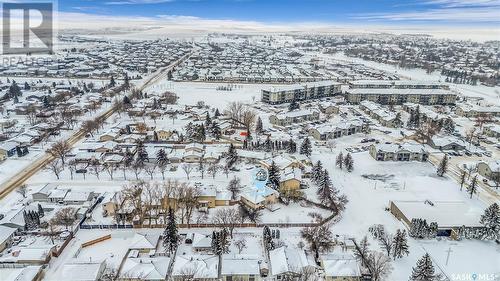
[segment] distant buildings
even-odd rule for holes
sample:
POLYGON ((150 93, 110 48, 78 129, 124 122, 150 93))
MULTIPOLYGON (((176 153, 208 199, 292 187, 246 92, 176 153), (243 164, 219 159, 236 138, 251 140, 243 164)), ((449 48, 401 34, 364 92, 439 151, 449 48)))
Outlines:
POLYGON ((500 107, 498 106, 482 106, 466 104, 460 104, 462 105, 458 105, 455 111, 457 115, 465 117, 472 118, 476 117, 480 115, 487 115, 491 117, 500 117, 500 107))
POLYGON ((307 110, 296 110, 269 116, 270 123, 274 125, 279 126, 285 127, 290 125, 300 123, 319 120, 319 116, 320 116, 318 111, 311 110, 305 109, 307 110))
POLYGON ((408 102, 425 105, 452 105, 456 103, 457 95, 449 90, 448 86, 439 83, 427 82, 376 80, 358 80, 349 82, 349 88, 346 92, 346 100, 351 103, 356 104, 366 100, 381 104, 403 104, 408 102))
POLYGON ((335 94, 339 94, 341 91, 341 84, 337 82, 327 81, 322 81, 318 82, 313 82, 305 84, 298 84, 294 85, 282 86, 275 88, 267 89, 263 89, 261 93, 262 97, 261 98, 262 102, 273 104, 277 104, 288 103, 294 101, 299 101, 315 99, 333 96, 335 94))

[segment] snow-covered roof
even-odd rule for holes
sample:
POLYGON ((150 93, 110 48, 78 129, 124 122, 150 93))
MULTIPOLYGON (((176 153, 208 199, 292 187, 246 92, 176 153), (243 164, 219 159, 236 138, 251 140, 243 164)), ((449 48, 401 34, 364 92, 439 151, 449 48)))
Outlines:
POLYGON ((99 279, 104 267, 104 262, 84 262, 80 263, 67 263, 62 266, 53 277, 47 278, 48 281, 64 280, 85 281, 94 281, 99 279))
POLYGON ((269 251, 269 258, 271 270, 272 275, 277 275, 285 273, 294 272, 299 273, 303 268, 311 265, 308 260, 304 250, 302 250, 285 246, 269 251))
POLYGON ((92 193, 93 192, 87 191, 76 191, 72 190, 64 197, 64 201, 71 201, 84 202, 88 200, 92 193))
POLYGON ((209 255, 179 255, 176 256, 172 271, 172 276, 181 276, 187 272, 191 273, 193 276, 193 278, 218 278, 218 272, 219 260, 217 256, 209 255))
POLYGON ((388 89, 382 88, 357 88, 355 89, 349 89, 347 92, 351 94, 359 94, 366 95, 370 94, 383 95, 391 95, 395 94, 402 95, 449 95, 454 93, 450 91, 442 89, 424 89, 392 88, 388 89))
POLYGON ((17 229, 1 225, 0 226, 0 244, 3 244, 8 238, 12 236, 12 234, 16 232, 17 230, 17 229))
POLYGON ((272 92, 289 91, 294 90, 298 90, 306 88, 322 87, 327 86, 340 85, 340 83, 332 81, 319 81, 315 82, 312 82, 300 84, 289 85, 273 86, 269 88, 263 89, 263 90, 272 92))
POLYGON ((251 202, 254 204, 258 204, 263 202, 267 199, 266 198, 274 194, 278 194, 279 193, 275 190, 266 185, 260 188, 255 187, 251 187, 245 190, 244 191, 241 196, 242 197, 251 202))
POLYGON ((301 110, 297 110, 291 111, 284 113, 282 113, 275 115, 276 118, 282 120, 288 118, 292 118, 306 116, 312 115, 317 113, 317 111, 315 111, 308 109, 305 109, 301 110))
POLYGON ((248 255, 224 255, 222 262, 221 275, 260 275, 260 265, 261 261, 258 256, 248 255))
POLYGON ((440 228, 443 227, 459 227, 463 225, 470 227, 482 226, 479 221, 483 211, 482 209, 470 207, 472 206, 462 201, 433 201, 432 205, 425 201, 392 201, 406 217, 410 221, 417 218, 426 219, 428 223, 432 222, 436 222, 440 228))
POLYGON ((334 259, 330 260, 322 260, 324 270, 327 277, 348 277, 348 276, 352 277, 361 276, 360 267, 359 262, 354 259, 334 259))
POLYGON ((36 276, 37 276, 41 269, 41 266, 25 266, 27 267, 5 268, 0 268, 0 275, 4 280, 25 281, 30 281, 34 280, 36 276))
POLYGON ((165 280, 167 273, 168 267, 170 262, 170 258, 165 256, 158 256, 154 257, 135 257, 127 258, 123 264, 120 272, 118 277, 125 279, 155 280, 165 280))

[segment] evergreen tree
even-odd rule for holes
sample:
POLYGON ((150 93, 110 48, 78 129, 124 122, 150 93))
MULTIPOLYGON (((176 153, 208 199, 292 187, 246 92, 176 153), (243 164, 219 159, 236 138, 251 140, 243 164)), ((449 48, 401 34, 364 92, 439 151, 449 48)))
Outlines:
POLYGON ((217 107, 214 113, 214 117, 217 118, 220 116, 220 113, 218 108, 217 107))
POLYGON ((404 254, 408 255, 409 253, 406 234, 406 230, 402 231, 398 229, 395 236, 394 236, 392 244, 393 252, 392 252, 394 261, 397 258, 402 258, 404 254))
POLYGON ((412 273, 410 279, 412 281, 430 281, 439 280, 437 275, 435 274, 435 270, 430 257, 428 253, 426 253, 421 259, 417 261, 417 265, 413 268, 412 273))
POLYGON ((43 106, 44 108, 48 108, 50 105, 49 97, 47 95, 43 97, 43 106))
POLYGON ((124 81, 124 85, 125 89, 129 89, 130 87, 130 79, 127 72, 126 74, 125 72, 124 81))
POLYGON ((395 117, 394 122, 394 126, 395 124, 396 128, 400 128, 404 124, 401 117, 401 113, 399 112, 398 112, 395 117))
POLYGON ((43 217, 44 215, 44 211, 41 205, 39 203, 38 205, 38 213, 39 217, 43 217))
POLYGON ((485 210, 483 215, 481 215, 480 219, 480 223, 484 226, 485 230, 484 234, 482 238, 485 239, 500 239, 500 211, 498 203, 494 203, 485 210))
POLYGON ((446 133, 450 134, 454 133, 455 129, 455 124, 451 118, 446 118, 443 124, 443 126, 446 133))
POLYGON ((415 111, 414 122, 414 126, 415 128, 419 128, 421 123, 420 116, 421 115, 420 112, 420 107, 418 104, 415 111))
POLYGON ((229 253, 229 242, 228 233, 226 229, 225 228, 220 231, 214 231, 212 235, 212 238, 211 247, 214 254, 220 256, 224 254, 229 253))
POLYGON ((166 153, 164 149, 163 148, 159 150, 158 151, 156 157, 157 162, 158 166, 162 166, 167 164, 168 161, 166 153))
POLYGON ((210 115, 208 111, 207 110, 205 121, 205 128, 209 129, 211 127, 212 121, 210 117, 210 115))
POLYGON ((263 145, 264 145, 264 150, 267 152, 271 152, 273 149, 272 141, 271 140, 269 135, 268 135, 263 145))
POLYGON ((113 76, 111 76, 109 86, 112 87, 116 86, 116 84, 115 80, 113 76))
POLYGON ((27 83, 29 82, 25 82, 24 85, 24 90, 30 90, 31 88, 29 84, 27 83))
POLYGON ((305 155, 309 157, 310 156, 312 152, 311 143, 309 139, 309 138, 306 137, 302 143, 301 147, 300 148, 300 154, 305 155))
POLYGON ((173 254, 176 250, 179 243, 178 229, 177 228, 174 212, 172 208, 169 208, 167 220, 167 224, 166 228, 164 232, 163 242, 165 247, 166 247, 170 254, 173 254))
POLYGON ((350 153, 349 153, 345 156, 344 160, 344 164, 348 172, 352 172, 354 167, 354 162, 352 157, 350 153))
POLYGON ((291 111, 298 109, 300 109, 300 104, 294 99, 289 105, 288 110, 291 111))
POLYGON ((336 159, 336 166, 340 168, 341 170, 343 167, 343 161, 344 163, 343 154, 344 153, 340 152, 336 159))
POLYGON ((21 89, 15 81, 14 80, 9 88, 8 93, 9 93, 9 97, 13 98, 17 98, 22 95, 21 89))
POLYGON ((264 226, 263 231, 263 243, 266 250, 269 251, 273 250, 275 247, 274 241, 273 241, 270 229, 268 226, 264 226))
POLYGON ((477 191, 477 187, 478 181, 477 176, 478 175, 474 176, 468 188, 468 193, 470 194, 470 198, 472 198, 472 197, 477 191))
POLYGON ((256 134, 260 135, 263 131, 263 125, 261 117, 259 116, 256 122, 255 130, 256 134))
POLYGON ((137 145, 137 152, 136 161, 140 162, 144 162, 148 160, 148 155, 147 151, 146 151, 143 143, 141 142, 140 141, 137 145))
POLYGON ((236 149, 232 143, 231 143, 229 147, 228 154, 227 152, 226 164, 228 168, 232 168, 234 165, 238 160, 238 155, 236 149))
POLYGON ((312 173, 312 178, 315 183, 317 183, 319 182, 321 177, 323 176, 322 171, 323 171, 323 167, 321 161, 318 160, 316 164, 316 165, 313 166, 312 173))
POLYGON ((295 153, 297 151, 296 144, 293 140, 294 139, 290 139, 288 142, 287 151, 289 153, 295 153))
POLYGON ((444 155, 441 161, 438 166, 437 171, 437 175, 441 177, 447 172, 448 166, 448 159, 446 155, 444 155))
POLYGON ((221 138, 222 134, 219 124, 214 120, 215 121, 212 121, 211 129, 210 130, 213 136, 216 140, 219 140, 221 138))
POLYGON ((324 204, 329 203, 332 199, 332 183, 328 173, 326 169, 322 171, 321 179, 320 177, 318 184, 319 187, 317 191, 318 199, 324 204))
POLYGON ((268 169, 268 184, 270 184, 272 188, 278 190, 280 185, 280 173, 279 169, 275 163, 273 160, 269 168, 268 169))

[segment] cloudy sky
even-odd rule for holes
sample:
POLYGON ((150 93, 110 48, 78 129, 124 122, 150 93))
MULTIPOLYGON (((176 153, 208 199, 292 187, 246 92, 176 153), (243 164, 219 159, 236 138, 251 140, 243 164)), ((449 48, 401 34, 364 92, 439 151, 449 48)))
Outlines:
MULTIPOLYGON (((144 24, 190 25, 196 28, 213 29, 224 28, 223 32, 232 27, 236 29, 252 29, 258 31, 268 28, 277 31, 283 31, 287 29, 312 31, 316 28, 323 32, 331 28, 358 28, 375 31, 406 30, 417 32, 435 31, 445 35, 449 32, 451 37, 459 35, 467 39, 468 33, 472 36, 481 33, 488 33, 489 39, 500 39, 500 0, 327 0, 58 0, 59 26, 79 23, 78 27, 105 27, 112 25, 138 26, 144 24), (463 30, 462 34, 456 34, 457 30, 463 30)), ((10 0, 14 2, 24 2, 30 0, 10 0)))
POLYGON ((496 26, 500 23, 500 0, 407 0, 403 1, 389 0, 358 0, 354 1, 338 0, 63 0, 58 2, 60 10, 70 12, 81 12, 104 15, 136 16, 155 17, 166 15, 188 16, 209 19, 226 19, 246 21, 273 22, 336 22, 349 23, 370 22, 389 23, 393 24, 402 22, 415 24, 438 23, 453 25, 458 24, 476 24, 496 26))

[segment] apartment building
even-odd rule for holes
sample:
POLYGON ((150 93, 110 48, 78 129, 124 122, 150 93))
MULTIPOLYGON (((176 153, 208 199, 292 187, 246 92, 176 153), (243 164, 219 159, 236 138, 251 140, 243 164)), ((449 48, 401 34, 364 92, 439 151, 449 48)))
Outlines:
POLYGON ((319 120, 319 116, 320 116, 318 111, 310 110, 296 110, 284 113, 273 115, 272 114, 269 118, 271 124, 279 126, 288 126, 294 124, 306 122, 311 121, 319 120))
POLYGON ((349 88, 346 92, 346 100, 351 103, 358 104, 362 101, 366 100, 381 104, 396 104, 413 103, 425 105, 454 105, 458 96, 449 90, 448 86, 439 83, 433 82, 405 81, 375 80, 358 80, 348 82, 349 88))
POLYGON ((269 89, 263 89, 261 92, 262 96, 261 100, 266 103, 273 104, 278 104, 287 103, 291 102, 295 100, 297 101, 317 99, 325 97, 329 97, 335 94, 341 93, 341 83, 330 81, 321 81, 317 82, 313 82, 304 84, 289 85, 277 87, 273 87, 269 89))

